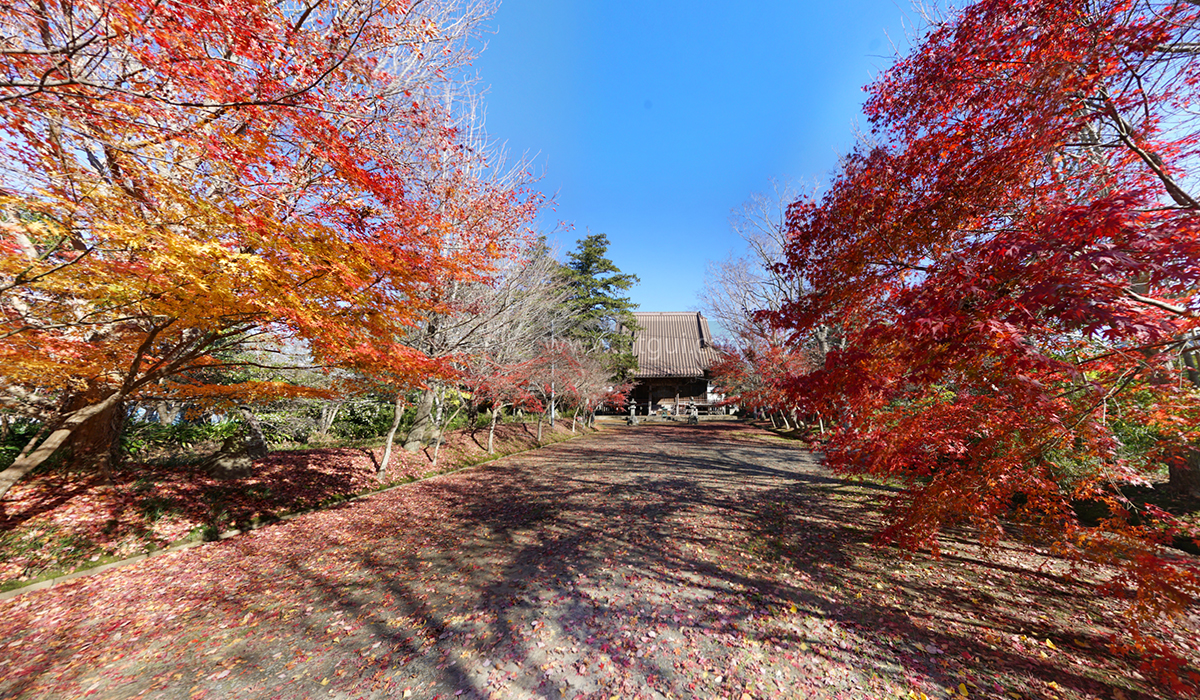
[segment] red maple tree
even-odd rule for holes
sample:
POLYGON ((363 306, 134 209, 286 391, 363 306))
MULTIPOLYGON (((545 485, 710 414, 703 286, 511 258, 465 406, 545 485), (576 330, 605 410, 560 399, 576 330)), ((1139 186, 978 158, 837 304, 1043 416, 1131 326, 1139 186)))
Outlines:
POLYGON ((1195 355, 1200 306, 1200 206, 1189 188, 1198 142, 1191 116, 1200 70, 1195 60, 1198 11, 1193 3, 1104 0, 1083 4, 1052 0, 982 0, 931 27, 915 51, 870 85, 868 142, 849 155, 822 199, 797 201, 790 209, 786 271, 809 284, 771 320, 799 335, 825 326, 841 329, 846 347, 829 352, 821 370, 793 377, 789 390, 838 420, 827 458, 838 471, 893 479, 906 485, 883 539, 908 547, 937 547, 937 532, 952 525, 970 524, 985 541, 997 541, 1008 522, 1021 521, 1080 563, 1109 564, 1119 571, 1106 590, 1130 596, 1139 621, 1128 641, 1177 692, 1187 689, 1183 660, 1155 630, 1155 622, 1190 605, 1200 591, 1200 566, 1162 553, 1160 545, 1182 531, 1167 513, 1137 510, 1120 489, 1158 467, 1153 459, 1133 459, 1122 438, 1122 426, 1135 425, 1158 436, 1158 454, 1195 440, 1200 404, 1195 355), (1074 508, 1083 501, 1101 502, 1106 512, 1098 527, 1083 528, 1074 508))

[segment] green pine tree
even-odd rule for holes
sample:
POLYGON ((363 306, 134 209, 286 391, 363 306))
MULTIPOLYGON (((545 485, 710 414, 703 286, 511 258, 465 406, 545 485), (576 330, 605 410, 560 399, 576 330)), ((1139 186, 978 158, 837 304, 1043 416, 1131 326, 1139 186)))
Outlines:
POLYGON ((636 275, 624 273, 606 256, 609 243, 606 234, 591 234, 578 242, 576 251, 568 253, 569 260, 562 268, 563 280, 569 291, 564 303, 568 308, 572 322, 571 327, 564 330, 564 335, 584 341, 591 348, 608 354, 610 367, 616 379, 625 379, 637 368, 637 362, 632 353, 632 332, 638 328, 632 311, 635 307, 630 299, 622 294, 640 281, 636 275))

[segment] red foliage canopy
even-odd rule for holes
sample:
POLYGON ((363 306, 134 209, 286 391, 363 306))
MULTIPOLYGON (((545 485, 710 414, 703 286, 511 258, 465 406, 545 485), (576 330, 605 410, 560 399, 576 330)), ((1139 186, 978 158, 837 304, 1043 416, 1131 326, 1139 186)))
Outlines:
MULTIPOLYGON (((1136 589, 1135 608, 1145 620, 1189 604, 1200 591, 1200 566, 1159 555, 1157 545, 1178 530, 1167 516, 1131 522, 1119 487, 1158 465, 1132 459, 1121 440, 1121 425, 1153 429, 1164 443, 1194 439, 1200 408, 1192 367, 1200 304, 1200 206, 1187 188, 1199 145, 1191 114, 1200 68, 1193 58, 1197 8, 1191 4, 1106 0, 1085 4, 1051 0, 982 0, 930 29, 920 46, 870 87, 871 142, 849 155, 822 200, 797 202, 790 208, 786 272, 812 285, 772 319, 800 336, 823 325, 840 329, 847 347, 829 353, 822 370, 792 378, 791 392, 839 418, 827 459, 839 470, 897 479, 907 485, 884 538, 909 547, 934 546, 939 529, 969 523, 991 542, 1001 535, 1002 520, 1022 518, 1083 562, 1116 564, 1122 572, 1114 586, 1136 589), (1072 505, 1082 499, 1103 500, 1112 516, 1093 529, 1080 527, 1072 505)), ((1159 669, 1181 689, 1177 657, 1159 669)), ((1138 631, 1132 643, 1149 649, 1158 643, 1138 631)))

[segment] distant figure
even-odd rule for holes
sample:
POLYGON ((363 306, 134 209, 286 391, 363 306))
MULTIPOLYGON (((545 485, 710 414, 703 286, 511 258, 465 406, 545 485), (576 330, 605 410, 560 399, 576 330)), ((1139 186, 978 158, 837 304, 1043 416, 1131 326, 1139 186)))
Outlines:
POLYGON ((689 406, 689 413, 688 424, 698 424, 698 415, 699 417, 698 409, 694 402, 689 406))

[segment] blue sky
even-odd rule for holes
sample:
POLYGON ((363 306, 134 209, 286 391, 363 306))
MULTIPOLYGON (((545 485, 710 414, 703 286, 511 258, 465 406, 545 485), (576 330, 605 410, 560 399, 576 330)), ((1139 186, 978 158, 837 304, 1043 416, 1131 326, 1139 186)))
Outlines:
POLYGON ((546 229, 561 221, 570 228, 551 236, 564 253, 589 231, 608 234, 613 262, 642 279, 630 296, 646 312, 696 309, 706 264, 740 248, 728 216, 755 192, 769 191, 770 178, 823 179, 835 166, 837 155, 850 149, 865 94, 861 88, 890 63, 893 42, 901 43, 914 16, 908 4, 887 0, 852 2, 763 1, 736 3, 701 0, 504 0, 490 26, 486 48, 475 65, 486 99, 488 132, 515 156, 533 156, 541 190, 555 200, 545 214, 546 229))

